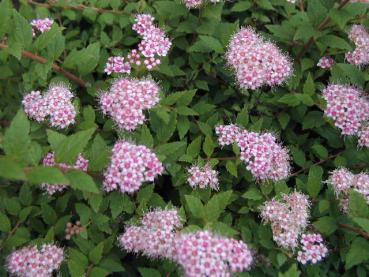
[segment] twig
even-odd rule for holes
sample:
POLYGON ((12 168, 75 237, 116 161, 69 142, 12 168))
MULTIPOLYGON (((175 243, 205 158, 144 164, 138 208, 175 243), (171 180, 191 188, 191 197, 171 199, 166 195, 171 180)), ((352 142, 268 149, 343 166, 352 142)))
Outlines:
POLYGON ((91 9, 98 13, 110 13, 122 15, 132 15, 123 11, 107 9, 94 7, 92 6, 86 6, 82 4, 80 4, 73 6, 60 6, 50 3, 42 3, 30 0, 28 0, 28 3, 34 5, 43 7, 48 8, 57 7, 55 8, 60 8, 66 10, 77 10, 82 11, 86 9, 91 9))
POLYGON ((3 247, 3 243, 5 242, 14 234, 21 224, 21 223, 19 220, 14 227, 8 234, 6 238, 4 239, 0 245, 0 251, 3 247))
MULTIPOLYGON (((75 82, 80 85, 80 86, 85 87, 87 86, 86 82, 77 76, 58 65, 54 63, 52 65, 53 70, 62 74, 69 79, 75 82)), ((36 61, 42 64, 47 64, 48 60, 42 57, 28 51, 24 50, 22 50, 22 56, 36 61)), ((9 47, 8 45, 4 43, 0 43, 0 49, 5 49, 9 47)))
POLYGON ((86 272, 84 276, 87 277, 91 274, 93 268, 93 264, 90 264, 88 267, 86 272))
MULTIPOLYGON (((305 44, 298 54, 295 60, 295 63, 298 63, 309 48, 315 41, 315 39, 314 37, 310 37, 310 38, 305 44)), ((331 17, 329 16, 327 16, 319 25, 317 29, 318 31, 322 31, 328 26, 331 21, 331 17)), ((350 0, 343 0, 337 8, 337 10, 339 10, 343 8, 349 1, 350 0)))
POLYGON ((343 228, 354 232, 358 234, 368 240, 369 240, 369 234, 361 229, 357 227, 350 225, 341 223, 339 224, 338 225, 343 228))
POLYGON ((301 11, 304 11, 304 0, 300 0, 299 3, 299 7, 301 11))

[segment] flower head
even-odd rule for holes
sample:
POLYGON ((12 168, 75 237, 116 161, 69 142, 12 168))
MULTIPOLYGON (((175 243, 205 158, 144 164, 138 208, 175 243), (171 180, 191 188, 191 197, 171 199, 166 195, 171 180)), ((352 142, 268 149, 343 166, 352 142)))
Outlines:
POLYGON ((125 73, 130 74, 131 68, 131 66, 129 62, 125 62, 124 59, 124 57, 116 56, 112 56, 110 57, 109 57, 104 70, 108 75, 111 75, 113 73, 125 73))
POLYGON ((346 58, 349 63, 356 65, 364 65, 369 64, 369 33, 368 33, 363 25, 353 25, 351 29, 349 34, 349 38, 353 41, 356 47, 354 51, 346 53, 346 58))
POLYGON ((324 69, 330 69, 335 63, 334 59, 332 57, 328 56, 323 56, 318 62, 317 66, 324 69))
POLYGON ((35 19, 31 21, 32 31, 33 37, 34 35, 35 37, 37 32, 42 33, 47 31, 51 29, 52 25, 54 22, 54 20, 49 18, 45 18, 43 19, 35 19))
POLYGON ((220 125, 215 128, 215 131, 218 136, 218 141, 221 146, 230 145, 236 142, 239 134, 240 134, 241 130, 238 126, 233 124, 228 124, 230 125, 220 125))
POLYGON ((323 239, 321 235, 317 233, 310 233, 308 234, 303 234, 300 241, 301 246, 301 250, 297 252, 297 260, 302 264, 306 264, 308 263, 315 264, 317 263, 326 257, 328 253, 328 250, 324 243, 323 239))
POLYGON ((198 187, 202 189, 208 187, 212 188, 210 189, 218 190, 219 188, 218 172, 215 170, 211 169, 210 164, 209 166, 208 164, 203 167, 195 166, 190 167, 188 170, 189 175, 190 175, 187 180, 191 187, 193 188, 198 187))

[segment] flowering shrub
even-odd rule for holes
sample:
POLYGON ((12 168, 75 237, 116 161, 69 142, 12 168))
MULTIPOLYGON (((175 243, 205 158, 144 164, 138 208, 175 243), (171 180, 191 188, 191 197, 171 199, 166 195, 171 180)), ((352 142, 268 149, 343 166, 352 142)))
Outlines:
POLYGON ((171 277, 244 276, 312 277, 321 276, 369 276, 369 82, 369 35, 368 0, 253 0, 231 1, 224 0, 30 1, 0 1, 0 276, 40 277, 53 276, 92 277, 115 276, 171 277))

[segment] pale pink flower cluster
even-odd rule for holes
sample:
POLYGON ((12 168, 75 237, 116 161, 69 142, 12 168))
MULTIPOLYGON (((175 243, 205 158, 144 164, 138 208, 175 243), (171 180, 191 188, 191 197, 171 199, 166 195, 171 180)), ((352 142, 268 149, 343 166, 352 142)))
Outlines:
POLYGON ((136 253, 141 253, 147 256, 155 258, 164 258, 173 259, 176 253, 175 248, 176 231, 183 226, 177 210, 175 209, 161 210, 159 209, 145 214, 139 226, 130 225, 118 239, 120 245, 125 251, 136 253))
POLYGON ((115 123, 117 123, 118 127, 130 131, 136 129, 138 125, 142 125, 145 119, 144 110, 150 109, 159 102, 159 87, 153 80, 140 80, 136 79, 120 78, 114 82, 112 86, 108 92, 101 93, 99 101, 104 114, 111 116, 115 123))
MULTIPOLYGON (((137 14, 135 21, 136 21, 132 28, 134 30, 143 37, 142 41, 139 43, 138 48, 133 54, 134 55, 139 53, 144 57, 143 63, 149 71, 161 63, 159 57, 167 56, 169 50, 171 46, 171 41, 167 37, 164 31, 158 27, 154 23, 154 17, 148 14, 137 14)), ((137 58, 133 58, 132 61, 136 61, 137 65, 137 58)), ((127 58, 131 61, 130 57, 127 58)))
POLYGON ((317 64, 317 66, 323 69, 329 69, 334 66, 335 62, 333 58, 329 56, 325 56, 321 57, 317 64))
MULTIPOLYGON (((205 0, 183 0, 184 3, 188 9, 194 8, 198 8, 206 2, 205 0)), ((218 3, 221 1, 219 0, 209 0, 209 2, 214 3, 218 3)))
POLYGON ((236 74, 236 77, 241 88, 254 90, 266 85, 273 86, 282 84, 292 73, 292 64, 287 56, 280 51, 277 46, 270 42, 267 42, 250 27, 244 27, 232 37, 230 42, 226 56, 228 63, 234 70, 236 74))
POLYGON ((241 132, 241 128, 236 125, 232 124, 228 124, 230 125, 221 125, 216 127, 215 130, 215 131, 218 136, 218 143, 222 146, 230 145, 236 142, 238 137, 241 132))
POLYGON ((193 166, 188 169, 189 176, 187 180, 191 187, 194 188, 198 187, 202 189, 205 188, 210 187, 211 189, 218 190, 219 188, 218 172, 210 167, 211 166, 207 164, 203 167, 197 166, 193 166))
POLYGON ((116 56, 111 56, 113 57, 109 57, 104 70, 108 75, 111 75, 113 73, 125 73, 130 74, 131 70, 131 65, 129 62, 125 62, 124 57, 116 56))
POLYGON ((24 110, 29 117, 39 122, 45 121, 48 116, 51 126, 54 127, 63 129, 74 123, 77 112, 71 100, 74 97, 67 85, 61 84, 56 85, 51 85, 47 91, 42 95, 40 91, 34 91, 24 96, 22 103, 24 107, 24 110))
POLYGON ((348 212, 349 198, 349 190, 353 189, 363 195, 369 205, 369 174, 365 173, 354 174, 345 168, 341 168, 335 170, 331 172, 330 176, 327 182, 328 184, 332 185, 335 192, 336 196, 340 203, 341 208, 344 212, 348 212))
POLYGON ((301 247, 301 251, 300 249, 297 254, 297 261, 304 265, 308 263, 315 264, 319 262, 324 259, 327 255, 328 254, 328 250, 324 243, 323 239, 321 235, 317 233, 310 233, 306 234, 303 234, 300 240, 301 247))
POLYGON ((369 124, 367 123, 365 123, 361 128, 358 133, 358 137, 359 137, 358 141, 358 145, 364 147, 369 147, 369 124))
POLYGON ((42 33, 47 31, 51 29, 52 25, 54 22, 54 20, 49 18, 46 18, 42 19, 35 19, 31 21, 32 31, 33 37, 35 37, 37 33, 42 33))
POLYGON ((63 249, 53 244, 44 244, 39 248, 36 246, 32 246, 24 247, 18 250, 13 251, 7 258, 7 269, 10 274, 19 277, 49 277, 53 276, 53 271, 58 270, 64 258, 64 253, 63 249))
POLYGON ((216 235, 208 231, 199 231, 192 233, 182 233, 176 241, 176 250, 177 254, 175 260, 184 270, 186 277, 196 277, 219 276, 230 277, 232 273, 245 271, 250 268, 253 260, 249 247, 241 241, 216 235))
POLYGON ((152 182, 157 175, 161 175, 163 173, 164 169, 163 165, 154 153, 150 149, 143 145, 136 145, 125 141, 121 140, 116 142, 112 150, 112 156, 110 165, 104 174, 105 179, 104 179, 103 184, 104 190, 108 192, 119 189, 123 193, 132 193, 138 190, 144 182, 152 182))
POLYGON ((349 38, 353 41, 356 47, 355 50, 346 54, 346 58, 349 63, 356 65, 364 65, 369 64, 369 33, 368 33, 363 25, 353 25, 349 34, 349 38))
POLYGON ((278 143, 276 137, 270 133, 262 133, 250 132, 235 125, 231 124, 229 125, 219 125, 215 130, 218 137, 218 143, 222 146, 231 144, 235 142, 237 143, 241 150, 240 156, 242 161, 246 162, 246 168, 251 171, 254 177, 260 180, 269 180, 278 181, 287 178, 290 173, 290 167, 288 150, 278 143))
MULTIPOLYGON (((89 162, 88 160, 84 158, 81 154, 79 154, 76 161, 74 165, 70 165, 63 163, 56 163, 54 153, 50 152, 44 157, 43 161, 43 165, 46 166, 51 166, 60 168, 62 171, 66 171, 71 169, 75 169, 84 171, 86 172, 88 168, 89 162)), ((50 195, 52 195, 55 193, 60 192, 67 188, 67 185, 63 184, 49 184, 45 183, 41 185, 41 188, 50 195)))
POLYGON ((327 106, 325 110, 325 115, 331 118, 335 121, 335 126, 342 130, 342 134, 347 135, 357 135, 362 124, 369 119, 369 103, 368 99, 364 96, 362 91, 354 87, 346 85, 328 85, 323 91, 323 96, 327 103, 327 106))
POLYGON ((273 199, 264 203, 264 204, 261 210, 261 216, 264 221, 271 224, 273 234, 273 238, 276 243, 282 247, 289 249, 293 249, 297 247, 298 243, 298 237, 302 234, 308 223, 310 204, 306 195, 298 192, 294 192, 287 195, 283 195, 281 200, 273 199))

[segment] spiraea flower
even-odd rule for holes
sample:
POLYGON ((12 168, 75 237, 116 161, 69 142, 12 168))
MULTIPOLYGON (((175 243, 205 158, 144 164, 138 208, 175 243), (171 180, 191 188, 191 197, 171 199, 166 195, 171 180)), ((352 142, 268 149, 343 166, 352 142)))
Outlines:
POLYGON ((238 126, 233 124, 228 124, 230 125, 221 125, 216 127, 215 130, 215 131, 218 136, 218 142, 220 146, 230 145, 236 142, 239 134, 240 134, 241 130, 238 126))
POLYGON ((217 235, 207 231, 199 231, 192 233, 184 233, 180 235, 176 241, 176 253, 175 260, 183 269, 186 277, 226 276, 231 276, 232 273, 245 271, 249 269, 253 260, 249 247, 241 241, 217 235))
POLYGON ((58 84, 56 85, 51 85, 47 91, 42 96, 40 91, 33 91, 28 94, 24 96, 22 103, 25 111, 29 118, 33 119, 39 122, 44 121, 49 118, 50 126, 62 129, 67 127, 75 122, 75 118, 77 113, 75 108, 72 102, 73 95, 68 86, 64 84, 58 84))
POLYGON ((266 85, 269 86, 281 85, 292 73, 292 65, 288 57, 281 52, 275 44, 266 41, 260 36, 250 27, 244 27, 232 37, 228 49, 226 56, 228 63, 235 72, 237 80, 241 88, 254 90, 266 85))
POLYGON ((103 113, 112 117, 112 118, 119 128, 130 131, 135 129, 144 122, 145 118, 144 111, 151 108, 159 102, 159 87, 153 80, 144 80, 121 78, 114 82, 112 86, 108 92, 101 93, 99 100, 103 113))
POLYGON ((298 252, 297 255, 297 261, 304 265, 308 263, 315 264, 319 262, 324 259, 327 255, 328 254, 328 250, 324 243, 323 239, 321 235, 317 233, 310 233, 306 234, 303 234, 300 240, 301 248, 298 252))
POLYGON ((263 180, 269 180, 278 181, 287 178, 290 173, 290 168, 288 150, 278 143, 276 137, 270 133, 260 133, 250 132, 246 130, 243 130, 238 137, 237 143, 241 150, 241 160, 246 163, 246 168, 251 171, 251 172, 256 179, 263 180))
POLYGON ((50 30, 54 22, 54 20, 49 18, 45 18, 43 19, 35 19, 31 21, 32 31, 33 36, 36 36, 37 33, 42 33, 47 31, 50 30))
POLYGON ((197 8, 203 4, 203 0, 185 0, 183 1, 187 8, 191 9, 192 8, 197 8))
POLYGON ((141 224, 137 226, 129 226, 122 235, 118 238, 119 244, 123 249, 129 252, 138 253, 154 258, 164 258, 173 259, 176 253, 175 248, 176 231, 183 226, 177 210, 173 209, 161 210, 159 209, 145 214, 141 221, 141 224))
POLYGON ((113 57, 109 57, 104 70, 108 75, 111 75, 113 73, 125 73, 130 74, 131 70, 131 65, 129 62, 125 62, 124 57, 116 56, 111 56, 113 57))
POLYGON ((307 196, 298 192, 294 192, 287 195, 283 195, 281 200, 277 200, 276 198, 266 202, 261 209, 261 216, 264 222, 270 223, 272 228, 274 241, 282 247, 293 250, 298 244, 298 237, 302 234, 308 223, 309 211, 310 205, 307 196))
POLYGON ((164 169, 162 164, 154 153, 150 149, 143 145, 137 145, 121 140, 116 142, 112 150, 111 162, 110 165, 104 174, 103 186, 105 191, 109 192, 115 190, 119 190, 123 193, 132 193, 138 190, 144 182, 152 182, 157 175, 161 175, 163 173, 164 169))
POLYGON ((317 66, 323 69, 330 69, 335 63, 334 59, 332 57, 328 56, 324 56, 318 61, 317 66))
POLYGON ((205 188, 209 187, 214 190, 218 190, 219 188, 218 172, 210 167, 211 166, 207 164, 203 167, 197 166, 191 166, 188 170, 189 176, 187 180, 191 187, 194 188, 198 187, 202 189, 205 188))
MULTIPOLYGON (((54 153, 50 152, 44 157, 43 161, 43 165, 46 166, 51 166, 60 168, 62 171, 66 171, 72 169, 76 169, 81 170, 86 172, 88 168, 89 162, 88 160, 84 158, 81 154, 79 154, 76 161, 74 165, 70 165, 63 163, 56 163, 54 153)), ((66 189, 68 185, 62 184, 49 184, 45 183, 41 185, 41 187, 44 191, 50 195, 52 195, 58 192, 60 192, 66 189)))
POLYGON ((324 111, 326 116, 333 119, 335 122, 335 126, 341 129, 342 134, 347 135, 353 135, 357 134, 361 126, 369 117, 369 103, 368 99, 364 96, 362 91, 354 87, 346 85, 328 85, 323 91, 323 96, 327 103, 325 111, 324 111))
POLYGON ((363 124, 358 133, 359 138, 358 141, 358 145, 362 147, 369 147, 369 124, 367 123, 365 124, 363 124))
POLYGON ((369 64, 369 33, 368 33, 363 25, 353 25, 351 29, 349 34, 349 38, 352 40, 356 47, 354 51, 346 53, 346 59, 349 63, 360 66, 360 65, 364 65, 369 64))
POLYGON ((7 258, 7 269, 10 274, 19 277, 49 277, 53 276, 53 272, 59 269, 60 266, 64 259, 64 253, 63 249, 53 244, 44 244, 39 248, 36 246, 32 246, 24 247, 18 250, 13 251, 7 258))

